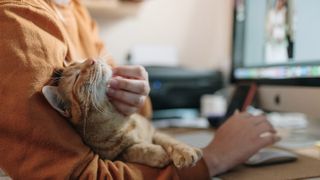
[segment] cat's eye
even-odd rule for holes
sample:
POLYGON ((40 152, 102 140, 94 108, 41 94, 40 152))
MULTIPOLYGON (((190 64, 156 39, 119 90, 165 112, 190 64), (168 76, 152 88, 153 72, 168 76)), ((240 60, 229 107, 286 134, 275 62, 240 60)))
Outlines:
POLYGON ((72 63, 68 66, 74 66, 78 64, 75 62, 72 63))

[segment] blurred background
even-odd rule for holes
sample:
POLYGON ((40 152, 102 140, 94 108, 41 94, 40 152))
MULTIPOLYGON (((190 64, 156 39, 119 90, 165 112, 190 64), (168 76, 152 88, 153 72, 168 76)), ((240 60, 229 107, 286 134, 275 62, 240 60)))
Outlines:
POLYGON ((204 68, 206 69, 217 68, 226 70, 229 65, 231 46, 231 39, 233 8, 233 0, 158 0, 147 0, 136 3, 128 1, 102 0, 88 0, 84 1, 88 6, 91 13, 98 23, 100 27, 100 34, 108 49, 118 62, 123 63, 131 49, 138 45, 165 46, 172 46, 176 48, 178 55, 178 61, 179 65, 192 68, 204 68))
POLYGON ((140 64, 145 66, 149 72, 151 89, 151 97, 155 114, 154 119, 161 119, 189 117, 191 118, 198 117, 200 113, 201 97, 206 94, 212 94, 222 88, 223 84, 227 81, 231 62, 233 6, 233 0, 144 0, 140 1, 102 0, 83 0, 93 17, 99 25, 100 35, 108 50, 119 64, 140 64))

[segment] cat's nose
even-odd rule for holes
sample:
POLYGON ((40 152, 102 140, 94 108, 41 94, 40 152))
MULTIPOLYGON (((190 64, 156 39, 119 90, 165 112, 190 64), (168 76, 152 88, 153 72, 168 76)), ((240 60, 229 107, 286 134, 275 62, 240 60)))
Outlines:
POLYGON ((88 65, 94 65, 96 63, 95 60, 91 59, 88 59, 87 62, 88 65))

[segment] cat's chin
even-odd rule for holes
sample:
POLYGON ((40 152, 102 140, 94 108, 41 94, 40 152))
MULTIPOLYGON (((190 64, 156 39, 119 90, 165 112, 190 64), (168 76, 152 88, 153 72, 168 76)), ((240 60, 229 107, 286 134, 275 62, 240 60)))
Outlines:
POLYGON ((102 71, 102 76, 100 81, 105 85, 108 85, 112 77, 112 70, 110 66, 104 63, 99 62, 101 63, 99 65, 102 71))
MULTIPOLYGON (((99 99, 104 99, 109 97, 106 97, 106 93, 107 93, 110 81, 112 77, 112 70, 110 66, 105 64, 101 64, 102 72, 102 76, 100 80, 99 85, 96 92, 98 92, 99 99)), ((105 102, 104 100, 103 102, 105 102)))
POLYGON ((112 77, 112 71, 110 70, 111 71, 106 71, 103 76, 102 80, 101 80, 103 84, 107 86, 108 88, 111 79, 112 77))

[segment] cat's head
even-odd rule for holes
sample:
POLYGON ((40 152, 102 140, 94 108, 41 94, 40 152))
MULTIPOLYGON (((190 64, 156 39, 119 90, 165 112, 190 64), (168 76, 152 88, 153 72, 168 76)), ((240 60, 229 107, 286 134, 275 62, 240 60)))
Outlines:
POLYGON ((93 109, 100 110, 103 104, 106 100, 107 85, 112 76, 112 71, 110 66, 100 61, 97 61, 92 59, 88 59, 82 63, 74 63, 64 69, 59 79, 58 86, 45 86, 42 90, 44 95, 52 107, 66 117, 71 118, 72 122, 76 125, 80 120, 80 119, 85 117, 89 111, 93 109))

